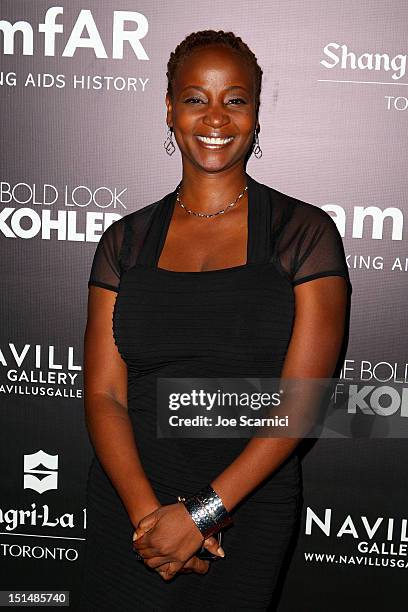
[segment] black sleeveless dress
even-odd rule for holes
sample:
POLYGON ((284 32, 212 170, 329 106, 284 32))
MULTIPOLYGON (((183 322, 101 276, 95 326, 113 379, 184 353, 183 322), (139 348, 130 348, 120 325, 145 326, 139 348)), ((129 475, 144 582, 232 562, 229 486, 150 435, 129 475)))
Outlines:
MULTIPOLYGON (((116 345, 128 368, 128 408, 142 464, 161 504, 175 503, 178 495, 190 495, 208 483, 236 458, 249 439, 166 439, 156 437, 156 377, 279 377, 289 343, 294 316, 294 285, 323 276, 341 275, 350 283, 341 238, 333 219, 321 209, 263 185, 247 175, 248 193, 248 224, 247 263, 239 266, 202 272, 177 272, 158 268, 157 263, 164 245, 175 204, 176 189, 162 199, 116 221, 102 235, 95 252, 89 283, 117 292, 113 321, 113 332, 116 345)), ((207 575, 179 574, 169 583, 136 559, 132 549, 132 525, 119 497, 96 457, 92 462, 87 485, 87 540, 80 609, 85 611, 116 611, 267 610, 300 508, 300 463, 295 452, 232 512, 234 525, 225 530, 223 546, 227 557, 211 563, 207 575)))

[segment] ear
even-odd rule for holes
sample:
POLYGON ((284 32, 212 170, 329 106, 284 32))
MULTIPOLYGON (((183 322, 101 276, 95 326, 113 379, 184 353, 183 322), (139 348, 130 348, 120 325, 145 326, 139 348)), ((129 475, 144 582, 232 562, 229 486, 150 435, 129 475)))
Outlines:
POLYGON ((174 126, 173 125, 173 106, 171 98, 168 93, 167 95, 166 93, 165 100, 165 101, 167 109, 167 114, 166 118, 167 124, 170 127, 174 126))

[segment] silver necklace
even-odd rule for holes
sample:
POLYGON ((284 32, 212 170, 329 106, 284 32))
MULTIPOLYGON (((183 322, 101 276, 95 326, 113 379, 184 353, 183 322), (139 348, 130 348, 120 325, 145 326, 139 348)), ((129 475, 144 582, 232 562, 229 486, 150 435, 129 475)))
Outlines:
POLYGON ((214 213, 209 214, 205 213, 195 212, 185 206, 181 201, 179 193, 180 195, 181 184, 177 191, 177 195, 176 200, 180 205, 186 212, 195 216, 208 218, 216 216, 220 214, 224 214, 228 209, 236 204, 244 195, 248 188, 247 184, 242 191, 237 197, 234 202, 228 204, 225 208, 218 211, 214 213))

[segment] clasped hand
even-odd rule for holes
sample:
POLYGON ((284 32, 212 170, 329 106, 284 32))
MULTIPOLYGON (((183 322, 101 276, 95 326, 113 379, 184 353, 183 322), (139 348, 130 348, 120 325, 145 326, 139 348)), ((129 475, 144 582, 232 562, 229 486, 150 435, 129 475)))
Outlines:
POLYGON ((208 571, 209 561, 198 558, 194 553, 203 546, 212 553, 221 556, 217 551, 219 546, 216 538, 210 537, 205 539, 191 517, 184 504, 178 502, 173 504, 163 505, 139 521, 134 533, 134 539, 133 546, 144 559, 144 563, 158 572, 164 580, 170 580, 177 572, 186 573, 194 572, 204 574, 208 571))

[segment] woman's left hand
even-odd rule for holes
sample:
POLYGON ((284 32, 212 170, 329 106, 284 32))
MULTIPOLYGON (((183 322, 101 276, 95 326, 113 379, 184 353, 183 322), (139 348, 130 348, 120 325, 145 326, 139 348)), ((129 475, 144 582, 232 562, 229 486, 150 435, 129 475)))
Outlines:
POLYGON ((163 578, 169 579, 181 569, 186 561, 191 558, 204 542, 204 538, 183 503, 176 503, 162 506, 142 519, 139 523, 134 533, 134 547, 140 555, 142 555, 146 564, 154 569, 166 563, 165 572, 161 574, 163 578))

